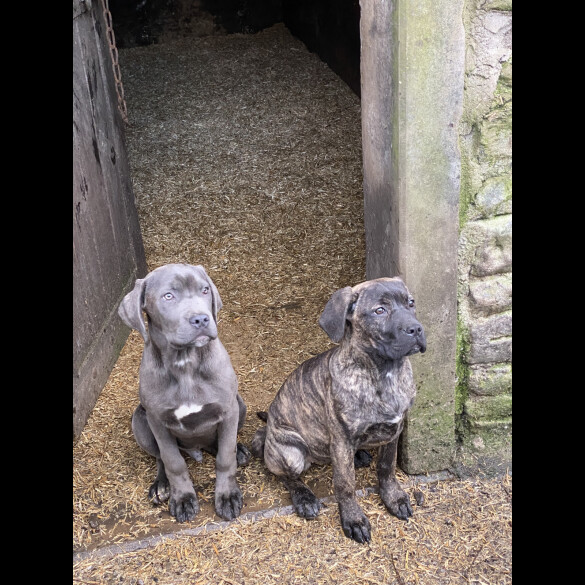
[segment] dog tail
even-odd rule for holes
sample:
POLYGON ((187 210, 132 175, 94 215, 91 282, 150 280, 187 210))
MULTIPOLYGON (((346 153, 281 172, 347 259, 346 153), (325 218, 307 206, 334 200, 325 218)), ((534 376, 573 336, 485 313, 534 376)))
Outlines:
MULTIPOLYGON (((263 428, 258 429, 255 434, 250 445, 252 454, 259 459, 263 459, 264 455, 264 449, 266 437, 266 427, 261 427, 263 428)), ((268 414, 266 411, 260 411, 256 414, 262 421, 267 422, 268 414)))

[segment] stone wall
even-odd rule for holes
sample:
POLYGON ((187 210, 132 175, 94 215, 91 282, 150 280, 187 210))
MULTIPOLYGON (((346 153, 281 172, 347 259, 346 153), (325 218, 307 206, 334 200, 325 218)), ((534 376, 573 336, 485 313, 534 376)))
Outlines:
POLYGON ((500 473, 511 467, 512 391, 511 373, 512 355, 512 272, 511 136, 512 116, 511 0, 466 0, 464 15, 466 46, 464 109, 460 126, 460 141, 462 169, 460 220, 458 311, 458 338, 456 416, 458 446, 457 463, 462 473, 479 470, 489 474, 500 473))

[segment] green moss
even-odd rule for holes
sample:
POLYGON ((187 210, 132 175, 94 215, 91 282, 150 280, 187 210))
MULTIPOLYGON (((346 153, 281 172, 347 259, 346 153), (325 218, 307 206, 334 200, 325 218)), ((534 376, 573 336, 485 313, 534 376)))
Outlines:
POLYGON ((468 391, 469 369, 466 358, 469 348, 469 336, 467 330, 463 324, 460 315, 457 322, 456 349, 456 376, 455 399, 455 425, 456 443, 461 444, 467 432, 467 423, 465 415, 465 405, 468 398, 468 391))
POLYGON ((512 414, 512 396, 509 394, 501 394, 496 396, 474 397, 467 402, 466 409, 467 417, 471 424, 487 423, 511 418, 512 414))
POLYGON ((459 228, 461 232, 468 220, 468 211, 474 200, 477 187, 474 188, 474 183, 480 183, 475 175, 477 175, 477 170, 474 171, 474 157, 477 158, 477 154, 481 146, 481 137, 479 125, 475 122, 466 125, 470 132, 464 136, 459 136, 459 144, 461 156, 460 204, 459 207, 459 228))

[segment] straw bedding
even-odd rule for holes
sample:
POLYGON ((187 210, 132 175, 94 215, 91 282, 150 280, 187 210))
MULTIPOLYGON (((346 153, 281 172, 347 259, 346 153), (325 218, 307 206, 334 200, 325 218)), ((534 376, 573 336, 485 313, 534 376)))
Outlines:
MULTIPOLYGON (((202 263, 217 286, 224 304, 219 321, 219 334, 232 359, 249 415, 238 440, 248 443, 261 423, 253 413, 267 407, 286 375, 301 362, 331 346, 327 336, 316 326, 319 314, 333 290, 365 280, 365 254, 362 199, 360 101, 332 71, 279 24, 255 35, 176 36, 160 44, 119 51, 130 122, 126 139, 149 269, 171 262, 202 263)), ((511 478, 426 481, 399 475, 412 499, 420 502, 408 524, 388 515, 372 487, 376 485, 375 465, 357 471, 357 488, 362 490, 361 503, 373 526, 373 541, 364 547, 343 536, 332 492, 330 467, 316 466, 307 471, 307 480, 327 505, 321 516, 310 523, 290 513, 288 493, 257 459, 238 471, 245 502, 241 519, 225 524, 213 513, 214 459, 206 454, 202 463, 188 462, 202 508, 193 523, 179 525, 168 513, 167 506, 154 507, 146 496, 155 474, 154 460, 139 449, 131 433, 130 417, 138 402, 138 373, 143 339, 132 331, 80 439, 74 444, 74 583, 249 583, 511 583, 511 478)))

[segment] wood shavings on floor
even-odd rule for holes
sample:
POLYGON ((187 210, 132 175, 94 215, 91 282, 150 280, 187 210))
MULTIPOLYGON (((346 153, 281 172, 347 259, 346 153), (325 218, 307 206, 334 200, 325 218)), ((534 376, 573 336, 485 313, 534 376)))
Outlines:
MULTIPOLYGON (((149 269, 171 262, 203 264, 218 288, 225 308, 220 312, 219 334, 233 361, 249 416, 238 440, 248 444, 261 423, 254 412, 266 409, 287 374, 301 362, 331 346, 316 322, 327 300, 336 289, 365 280, 365 253, 362 192, 360 102, 347 86, 281 24, 256 34, 169 39, 162 44, 119 50, 130 123, 126 141, 149 269)), ((342 534, 336 504, 331 500, 318 518, 309 522, 291 514, 261 515, 291 504, 285 489, 256 459, 237 473, 245 501, 242 518, 221 529, 207 530, 221 520, 213 512, 214 459, 206 454, 202 463, 188 462, 201 505, 201 513, 187 526, 176 523, 165 506, 155 507, 146 495, 155 475, 155 461, 139 449, 131 433, 130 417, 138 402, 138 371, 142 349, 141 335, 132 331, 80 439, 74 444, 74 583, 179 584, 362 583, 435 584, 450 583, 511 584, 511 478, 422 482, 399 474, 413 502, 422 493, 424 500, 407 524, 388 514, 375 492, 359 499, 373 527, 372 544, 364 546, 349 540, 342 534), (99 550, 168 534, 146 549, 99 555, 99 550), (180 534, 186 529, 201 530, 195 535, 180 534)), ((330 467, 317 465, 307 472, 307 480, 320 497, 332 498, 330 467)), ((356 484, 361 491, 376 486, 375 460, 369 468, 357 469, 356 484)))

